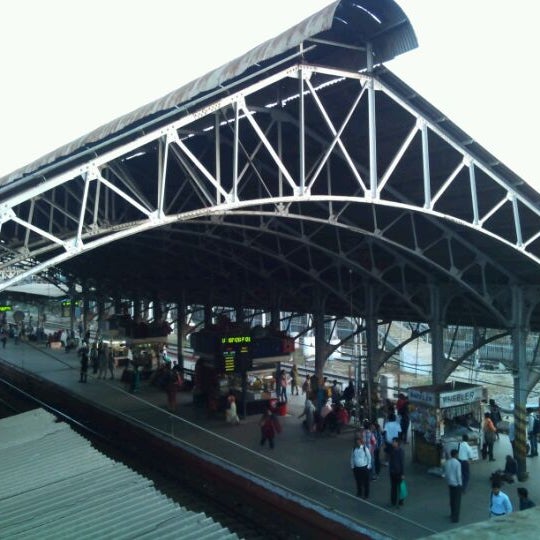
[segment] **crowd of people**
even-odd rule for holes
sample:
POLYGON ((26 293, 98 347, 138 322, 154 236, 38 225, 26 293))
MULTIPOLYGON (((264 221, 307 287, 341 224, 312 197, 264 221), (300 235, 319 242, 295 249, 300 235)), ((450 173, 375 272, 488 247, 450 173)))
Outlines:
POLYGON ((309 434, 326 432, 340 434, 344 427, 349 425, 355 392, 352 380, 344 391, 338 381, 334 380, 330 383, 327 378, 318 379, 313 375, 307 374, 301 388, 302 393, 305 397, 304 411, 298 417, 304 419, 302 424, 305 431, 309 434))
MULTIPOLYGON (((383 464, 387 465, 390 484, 390 506, 395 509, 402 507, 409 491, 405 482, 405 465, 403 445, 407 443, 409 424, 408 400, 404 394, 399 394, 395 405, 390 399, 385 402, 386 415, 381 428, 376 421, 365 421, 363 427, 356 431, 350 462, 354 478, 357 496, 367 500, 370 495, 370 482, 377 479, 380 473, 381 455, 381 446, 383 450, 383 464)), ((463 434, 457 448, 453 448, 445 462, 443 470, 449 493, 450 519, 453 523, 459 523, 462 496, 467 493, 470 479, 470 463, 475 457, 467 434, 463 434)), ((506 455, 504 468, 494 471, 490 478, 491 490, 489 497, 489 517, 504 516, 514 510, 509 495, 502 490, 504 483, 512 484, 516 479, 518 472, 517 460, 511 455, 506 455)), ((493 460, 493 445, 498 439, 498 431, 496 427, 497 409, 491 402, 491 410, 485 414, 483 426, 485 459, 493 460)), ((520 511, 535 506, 524 486, 517 488, 520 511)), ((533 420, 529 420, 529 432, 533 427, 533 420)), ((530 456, 534 456, 534 445, 531 445, 531 452, 530 456)), ((535 414, 529 415, 535 419, 535 414)))
MULTIPOLYGON (((453 448, 444 464, 444 475, 448 485, 449 491, 450 517, 452 522, 459 522, 462 495, 467 493, 470 477, 470 464, 474 457, 472 449, 468 442, 469 438, 467 434, 463 434, 462 439, 457 448, 453 448)), ((503 484, 513 484, 518 479, 518 464, 514 455, 506 454, 504 468, 497 469, 490 476, 491 491, 489 497, 489 517, 496 517, 508 514, 513 511, 513 506, 508 495, 502 490, 503 484)), ((494 446, 500 439, 499 426, 502 418, 499 409, 493 400, 489 400, 489 406, 490 410, 484 413, 484 417, 482 425, 482 439, 481 456, 483 460, 496 461, 494 454, 494 446)), ((525 510, 536 505, 529 497, 528 490, 524 487, 518 487, 517 492, 519 500, 519 510, 525 510)), ((528 429, 529 440, 533 435, 536 443, 537 434, 531 433, 536 417, 535 411, 529 412, 528 429)), ((513 429, 514 425, 510 424, 509 438, 513 452, 515 450, 513 429)), ((530 450, 529 457, 534 457, 534 445, 530 443, 530 450)))
MULTIPOLYGON (((395 468, 395 458, 396 446, 403 451, 402 445, 408 444, 410 425, 409 402, 405 394, 399 393, 396 402, 387 399, 377 411, 385 416, 381 427, 376 419, 363 421, 357 432, 351 460, 358 495, 365 498, 369 496, 369 482, 378 479, 381 463, 395 468), (364 456, 366 450, 370 457, 364 456)), ((319 380, 308 374, 300 387, 305 399, 304 408, 300 416, 303 428, 307 434, 326 433, 341 433, 345 426, 352 426, 351 417, 357 411, 356 402, 357 394, 352 380, 344 390, 336 381, 330 382, 326 379, 319 380)), ((445 474, 450 493, 450 517, 453 522, 458 522, 461 496, 467 492, 470 480, 470 467, 474 454, 467 434, 463 434, 462 439, 455 450, 455 455, 449 455, 444 467, 450 469, 445 474)), ((501 421, 501 412, 493 400, 489 400, 490 411, 485 413, 482 428, 482 458, 494 462, 494 444, 501 438, 497 427, 501 421)), ((517 479, 517 463, 513 456, 507 455, 503 467, 494 471, 491 477, 492 485, 512 483, 517 479)), ((536 411, 530 411, 528 418, 529 457, 538 456, 537 440, 540 429, 540 420, 536 411)), ((403 500, 399 495, 401 483, 397 481, 399 470, 398 466, 391 483, 390 503, 395 509, 403 505, 403 500)), ((298 395, 298 373, 294 367, 290 373, 281 372, 284 388, 290 387, 291 395, 298 395)), ((360 422, 355 418, 354 426, 359 426, 360 422)))
POLYGON ((405 481, 405 455, 402 447, 403 437, 400 424, 397 420, 395 414, 391 412, 387 417, 382 428, 377 420, 364 420, 362 427, 356 430, 350 459, 350 463, 356 485, 356 495, 364 499, 368 499, 370 494, 370 483, 379 478, 382 463, 388 467, 390 486, 389 499, 391 507, 398 510, 403 506, 407 495, 407 487, 405 481), (381 450, 385 460, 381 462, 381 450))
MULTIPOLYGON (((115 379, 116 361, 112 347, 101 339, 97 339, 89 346, 89 335, 85 335, 77 351, 80 361, 80 370, 79 383, 88 383, 88 373, 90 368, 95 379, 110 380, 115 379)), ((166 408, 171 412, 177 412, 177 392, 183 388, 183 380, 177 367, 168 355, 166 347, 163 346, 157 367, 150 375, 149 382, 164 391, 167 397, 166 408)), ((140 389, 141 373, 141 364, 134 358, 132 348, 128 347, 126 353, 128 359, 120 380, 126 384, 126 388, 131 394, 136 392, 140 389)))
MULTIPOLYGON (((301 415, 303 431, 310 437, 320 433, 339 434, 348 426, 354 434, 350 462, 357 497, 369 500, 371 483, 379 479, 383 465, 388 469, 389 506, 398 511, 403 506, 408 495, 405 479, 405 454, 403 446, 408 444, 410 424, 409 403, 406 394, 400 393, 395 402, 387 398, 382 407, 384 418, 381 425, 377 418, 351 421, 352 415, 357 412, 357 393, 352 379, 344 389, 336 380, 331 381, 308 374, 301 381, 297 366, 293 365, 289 370, 280 369, 277 390, 279 401, 287 402, 289 396, 303 396, 305 401, 301 415)), ((462 498, 467 492, 470 481, 470 465, 474 458, 467 434, 463 434, 457 448, 452 449, 444 465, 444 476, 448 489, 451 522, 459 523, 462 498)), ((99 339, 90 346, 84 340, 78 351, 80 362, 79 382, 87 383, 89 369, 98 380, 115 377, 113 350, 99 339)), ((503 467, 494 471, 490 478, 489 515, 494 518, 514 511, 509 495, 503 490, 504 484, 514 484, 518 475, 518 466, 514 455, 507 454, 503 467)), ((183 382, 165 349, 161 361, 153 377, 156 385, 163 389, 167 397, 167 411, 177 412, 177 394, 183 382)), ((494 462, 494 446, 499 439, 500 410, 490 401, 490 411, 485 413, 482 425, 482 457, 494 462)), ((277 435, 282 432, 282 426, 275 409, 269 405, 259 419, 260 445, 274 449, 277 435)), ((527 419, 530 457, 538 456, 537 441, 540 422, 536 411, 530 410, 527 419)), ((240 425, 235 395, 231 392, 227 398, 225 419, 228 424, 240 425)), ((517 488, 520 510, 535 506, 524 486, 517 488)), ((135 378, 129 390, 134 392, 139 382, 135 378)))
POLYGON ((395 509, 402 508, 407 494, 407 487, 405 483, 405 464, 403 444, 407 444, 410 423, 409 414, 409 402, 405 394, 399 394, 396 404, 389 400, 385 403, 385 418, 382 427, 377 418, 351 421, 351 416, 357 411, 356 402, 357 394, 352 379, 343 390, 336 380, 330 382, 324 378, 317 380, 317 377, 307 374, 301 388, 305 401, 304 408, 299 418, 303 419, 302 426, 307 435, 313 435, 326 432, 340 434, 346 425, 353 428, 353 446, 350 457, 350 465, 355 483, 357 496, 367 500, 370 495, 370 484, 379 478, 382 464, 388 467, 390 483, 389 497, 390 505, 395 509))

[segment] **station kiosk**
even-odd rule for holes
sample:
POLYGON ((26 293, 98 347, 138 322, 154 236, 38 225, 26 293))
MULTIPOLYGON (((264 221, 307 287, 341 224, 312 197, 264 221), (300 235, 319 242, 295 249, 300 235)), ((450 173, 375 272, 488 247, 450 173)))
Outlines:
POLYGON ((443 461, 449 454, 451 449, 457 447, 465 432, 468 436, 468 442, 478 460, 482 419, 482 409, 483 387, 461 382, 451 382, 438 385, 411 387, 407 390, 409 402, 413 450, 412 448, 413 461, 432 467, 440 467, 443 461))
POLYGON ((276 383, 282 361, 289 361, 294 349, 294 339, 281 332, 274 332, 270 329, 256 329, 243 328, 238 329, 234 328, 202 330, 191 335, 191 344, 195 354, 199 357, 195 366, 193 403, 208 407, 210 411, 225 410, 228 395, 234 394, 239 413, 245 415, 262 413, 271 402, 276 403, 277 398, 276 383))

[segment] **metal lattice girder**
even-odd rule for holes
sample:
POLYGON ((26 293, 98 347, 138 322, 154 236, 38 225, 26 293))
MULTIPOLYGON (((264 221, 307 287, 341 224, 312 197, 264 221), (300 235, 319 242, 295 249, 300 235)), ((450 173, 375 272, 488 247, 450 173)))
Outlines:
POLYGON ((249 276, 263 276, 265 282, 287 278, 285 290, 294 291, 300 282, 311 282, 335 299, 332 309, 343 311, 353 294, 356 310, 363 310, 362 284, 368 281, 378 288, 378 306, 382 312, 400 309, 413 320, 430 320, 429 302, 422 291, 430 281, 445 289, 446 310, 457 297, 471 306, 471 318, 483 317, 493 326, 505 326, 509 320, 506 288, 512 283, 528 282, 540 263, 538 252, 540 215, 535 203, 468 149, 470 144, 444 129, 445 121, 416 105, 383 70, 370 75, 321 66, 297 64, 272 74, 88 161, 21 190, 3 201, 0 207, 1 234, 10 238, 9 250, 3 250, 0 271, 8 272, 31 260, 32 266, 0 284, 2 289, 25 277, 105 246, 140 235, 154 245, 159 230, 180 240, 179 250, 217 255, 249 276), (357 278, 352 290, 345 276, 352 270, 357 278), (239 260, 237 252, 249 253, 253 260, 239 260), (381 175, 373 175, 373 158, 381 175), (518 268, 511 260, 517 256, 522 263, 518 268))

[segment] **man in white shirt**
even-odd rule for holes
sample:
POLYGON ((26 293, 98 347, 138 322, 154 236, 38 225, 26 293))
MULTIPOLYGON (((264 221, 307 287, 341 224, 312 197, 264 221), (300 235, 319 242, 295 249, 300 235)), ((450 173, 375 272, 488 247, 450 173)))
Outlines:
POLYGON ((489 509, 490 513, 490 517, 495 517, 505 515, 511 513, 513 510, 513 508, 509 498, 505 493, 500 490, 500 482, 493 482, 492 487, 492 491, 490 497, 490 505, 489 509))
POLYGON ((401 432, 401 424, 397 421, 395 413, 389 414, 387 422, 384 425, 383 433, 385 438, 385 451, 387 463, 389 459, 389 455, 392 450, 392 442, 394 438, 400 438, 399 436, 401 432))
POLYGON ((365 444, 364 430, 359 430, 356 435, 355 445, 352 451, 350 461, 351 468, 355 479, 357 491, 357 497, 362 497, 366 500, 369 496, 371 460, 371 455, 369 450, 365 444))
POLYGON ((458 445, 458 452, 457 459, 461 462, 462 480, 462 493, 465 493, 469 482, 470 476, 470 470, 469 461, 473 459, 473 453, 472 449, 468 443, 468 435, 463 433, 462 437, 462 441, 458 445))
POLYGON ((445 462, 445 477, 449 487, 450 506, 451 514, 451 521, 455 523, 459 521, 462 487, 462 475, 461 464, 457 458, 458 453, 458 449, 451 449, 451 458, 445 462))

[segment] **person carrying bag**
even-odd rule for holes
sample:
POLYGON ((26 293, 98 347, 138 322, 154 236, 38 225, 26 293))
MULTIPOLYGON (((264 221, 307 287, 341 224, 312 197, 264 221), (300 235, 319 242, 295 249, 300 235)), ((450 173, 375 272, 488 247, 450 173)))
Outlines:
POLYGON ((406 480, 402 480, 400 484, 398 496, 400 506, 404 504, 403 503, 407 497, 408 495, 408 487, 405 481, 406 480))

